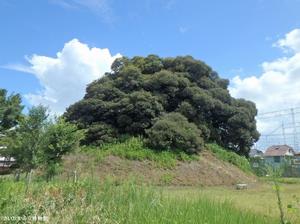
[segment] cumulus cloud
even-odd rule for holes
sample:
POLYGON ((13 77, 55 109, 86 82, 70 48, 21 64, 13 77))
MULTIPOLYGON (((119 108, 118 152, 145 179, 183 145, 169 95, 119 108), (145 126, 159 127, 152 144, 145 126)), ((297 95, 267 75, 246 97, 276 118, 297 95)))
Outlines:
MULTIPOLYGON (((230 92, 235 97, 248 99, 255 102, 260 113, 261 112, 265 112, 286 109, 300 106, 300 33, 300 29, 296 29, 284 35, 285 37, 276 42, 275 46, 282 48, 285 52, 287 51, 292 53, 291 55, 279 58, 269 62, 262 63, 262 74, 255 76, 251 76, 244 78, 237 76, 231 80, 230 92)), ((275 128, 274 121, 270 121, 258 120, 258 128, 260 132, 265 133, 270 131, 275 128)))
POLYGON ((52 112, 59 114, 63 113, 66 107, 79 100, 84 96, 86 86, 92 81, 101 77, 106 72, 110 71, 110 66, 116 58, 121 57, 121 54, 112 55, 108 49, 91 48, 87 45, 82 43, 78 39, 73 39, 65 44, 62 50, 57 53, 56 57, 51 57, 35 55, 26 59, 30 65, 9 65, 5 67, 23 72, 31 73, 38 79, 42 87, 41 91, 37 93, 30 93, 25 96, 33 106, 40 104, 49 106, 52 112))
POLYGON ((291 50, 296 53, 299 52, 300 52, 300 29, 295 29, 285 35, 285 38, 281 39, 273 45, 281 48, 286 51, 291 51, 291 50))

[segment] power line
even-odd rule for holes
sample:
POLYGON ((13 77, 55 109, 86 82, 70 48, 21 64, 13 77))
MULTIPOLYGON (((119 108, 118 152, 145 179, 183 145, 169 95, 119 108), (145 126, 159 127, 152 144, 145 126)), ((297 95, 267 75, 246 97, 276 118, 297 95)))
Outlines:
POLYGON ((272 111, 268 112, 260 113, 255 118, 260 122, 264 122, 262 124, 273 125, 277 127, 267 133, 262 133, 260 138, 258 142, 256 143, 256 147, 263 150, 267 148, 271 145, 275 145, 286 144, 291 145, 296 150, 300 150, 299 139, 300 141, 300 107, 294 107, 296 108, 285 109, 272 111))
MULTIPOLYGON (((276 114, 272 116, 271 115, 267 116, 265 116, 257 115, 257 119, 262 120, 267 119, 271 119, 276 117, 280 117, 289 116, 292 114, 290 113, 287 113, 283 114, 276 114)), ((300 114, 300 110, 299 112, 294 112, 294 114, 300 114)))
POLYGON ((300 111, 300 107, 296 107, 292 108, 286 109, 271 111, 257 114, 259 115, 258 116, 264 115, 267 114, 278 113, 279 112, 290 111, 291 109, 298 110, 299 109, 300 111))

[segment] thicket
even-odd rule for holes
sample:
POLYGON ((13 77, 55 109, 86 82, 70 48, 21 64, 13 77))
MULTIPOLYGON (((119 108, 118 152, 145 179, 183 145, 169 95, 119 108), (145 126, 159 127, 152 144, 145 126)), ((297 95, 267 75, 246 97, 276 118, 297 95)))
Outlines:
POLYGON ((255 118, 257 111, 254 103, 243 99, 236 99, 230 96, 228 89, 229 81, 222 78, 206 64, 189 56, 172 58, 163 58, 153 55, 145 57, 134 57, 130 59, 125 57, 118 59, 113 63, 111 72, 88 85, 84 98, 68 108, 64 115, 68 121, 76 123, 81 128, 87 131, 84 143, 98 145, 109 142, 114 142, 123 135, 136 136, 143 136, 148 139, 149 147, 157 149, 179 149, 188 152, 196 152, 202 149, 204 142, 214 142, 241 155, 247 155, 250 148, 259 137, 256 127, 255 118))

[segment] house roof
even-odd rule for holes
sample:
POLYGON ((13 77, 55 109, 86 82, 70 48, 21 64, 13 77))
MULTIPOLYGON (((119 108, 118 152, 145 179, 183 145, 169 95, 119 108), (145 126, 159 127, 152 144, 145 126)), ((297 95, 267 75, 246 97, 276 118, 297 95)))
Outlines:
POLYGON ((295 153, 295 152, 291 146, 285 145, 275 145, 271 146, 265 151, 264 156, 277 156, 294 155, 295 153))
POLYGON ((13 162, 16 160, 13 158, 11 158, 0 156, 0 162, 13 162))

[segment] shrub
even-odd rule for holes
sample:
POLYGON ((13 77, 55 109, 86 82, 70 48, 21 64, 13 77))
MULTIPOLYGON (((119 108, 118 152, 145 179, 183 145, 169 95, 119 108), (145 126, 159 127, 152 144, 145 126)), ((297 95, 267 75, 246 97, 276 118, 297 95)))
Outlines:
POLYGON ((189 123, 187 119, 179 113, 170 113, 161 117, 154 123, 153 127, 147 130, 148 140, 148 145, 154 149, 163 150, 177 150, 175 149, 183 150, 188 153, 194 153, 200 151, 203 145, 203 139, 200 130, 193 123, 189 123))
POLYGON ((42 163, 43 161, 46 174, 47 181, 53 177, 53 176, 59 172, 60 167, 62 160, 62 156, 74 150, 79 147, 79 143, 81 139, 82 139, 84 135, 83 131, 77 129, 76 125, 68 123, 62 119, 57 119, 56 122, 49 125, 43 134, 42 139, 43 137, 43 143, 40 154, 42 163))

